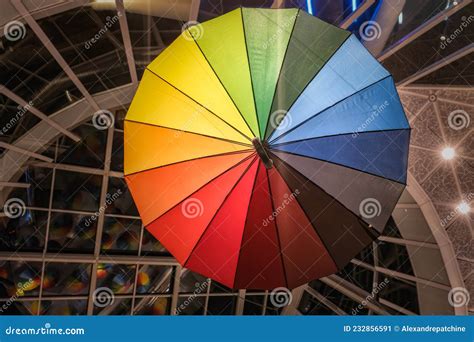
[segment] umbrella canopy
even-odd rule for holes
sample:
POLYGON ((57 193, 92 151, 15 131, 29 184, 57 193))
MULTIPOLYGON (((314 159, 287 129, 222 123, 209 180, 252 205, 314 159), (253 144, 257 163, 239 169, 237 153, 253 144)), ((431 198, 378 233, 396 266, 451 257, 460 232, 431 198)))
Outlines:
POLYGON ((351 33, 333 26, 297 9, 258 9, 240 8, 205 23, 189 27, 147 67, 125 119, 125 178, 145 226, 174 256, 183 266, 233 288, 270 289, 283 286, 291 288, 336 272, 376 238, 384 228, 405 186, 409 138, 409 126, 391 76, 370 54, 351 33))

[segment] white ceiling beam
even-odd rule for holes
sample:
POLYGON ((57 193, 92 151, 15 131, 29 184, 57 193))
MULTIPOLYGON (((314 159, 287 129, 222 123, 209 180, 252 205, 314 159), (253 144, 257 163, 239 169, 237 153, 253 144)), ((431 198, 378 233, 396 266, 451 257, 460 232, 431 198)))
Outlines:
POLYGON ((412 316, 417 315, 417 314, 400 306, 393 303, 389 301, 382 298, 379 298, 378 300, 381 304, 386 306, 401 313, 405 315, 410 315, 412 316))
POLYGON ((0 147, 9 150, 19 153, 23 154, 30 157, 48 162, 52 162, 54 160, 53 159, 34 152, 29 151, 25 149, 9 144, 5 142, 0 142, 0 147))
POLYGON ((274 0, 272 4, 271 8, 277 9, 278 8, 283 8, 284 6, 284 0, 274 0))
MULTIPOLYGON (((81 263, 98 263, 117 264, 134 265, 138 263, 142 264, 162 266, 177 266, 178 262, 172 257, 145 256, 107 255, 106 254, 96 257, 91 254, 47 253, 44 256, 44 261, 48 262, 81 263)), ((10 252, 0 252, 0 261, 27 261, 34 262, 43 260, 43 253, 25 252, 12 253, 10 252)))
POLYGON ((11 182, 6 182, 0 181, 0 187, 19 188, 23 188, 27 189, 30 188, 31 184, 27 183, 11 182))
POLYGON ((118 13, 121 32, 125 50, 129 70, 132 83, 136 85, 138 84, 138 79, 134 57, 133 50, 131 42, 130 33, 128 23, 126 18, 126 14, 123 2, 123 0, 116 0, 117 13, 118 13))
POLYGON ((304 290, 306 290, 309 294, 315 298, 325 306, 338 315, 342 316, 347 315, 347 313, 326 297, 324 296, 319 292, 315 290, 309 286, 304 290))
POLYGON ((379 236, 378 239, 380 241, 387 242, 400 245, 411 246, 428 248, 433 249, 439 249, 438 245, 434 243, 421 242, 419 241, 409 240, 398 238, 386 236, 379 236))
POLYGON ((27 9, 22 2, 22 0, 10 0, 12 4, 30 27, 38 38, 49 52, 78 89, 87 101, 93 108, 95 111, 99 111, 101 109, 94 100, 91 95, 68 64, 67 63, 48 37, 36 21, 30 14, 27 9))
POLYGON ((66 129, 51 119, 45 114, 32 105, 31 105, 26 101, 22 98, 4 86, 0 84, 0 93, 4 95, 21 106, 26 109, 34 115, 45 122, 53 128, 77 142, 80 142, 80 137, 70 132, 66 129))
POLYGON ((451 287, 447 285, 432 281, 432 280, 425 279, 393 270, 382 267, 377 266, 373 266, 357 259, 352 259, 351 262, 355 265, 368 269, 372 271, 376 271, 391 277, 414 282, 420 284, 424 285, 443 290, 450 291, 451 287))
POLYGON ((455 61, 460 59, 468 55, 474 51, 474 43, 472 43, 453 53, 430 65, 425 68, 420 70, 414 74, 397 83, 397 87, 403 87, 416 81, 444 67, 450 64, 455 61))
POLYGON ((199 14, 199 10, 201 3, 201 1, 199 0, 192 0, 191 3, 189 17, 189 21, 197 21, 199 14))
POLYGON ((408 45, 413 41, 430 30, 437 25, 444 21, 451 16, 472 2, 472 0, 466 0, 464 1, 458 2, 458 4, 436 15, 418 27, 413 31, 385 50, 384 50, 378 58, 379 61, 382 61, 389 57, 404 47, 408 45))
POLYGON ((343 21, 339 26, 343 29, 346 29, 357 19, 370 7, 375 3, 375 0, 365 0, 360 6, 345 19, 343 21))
POLYGON ((362 303, 362 302, 366 303, 366 307, 380 315, 390 315, 390 313, 373 302, 368 300, 370 295, 367 291, 365 297, 357 293, 350 289, 346 286, 349 282, 337 276, 333 275, 334 276, 321 278, 320 281, 333 288, 339 292, 350 298, 358 303, 362 303))

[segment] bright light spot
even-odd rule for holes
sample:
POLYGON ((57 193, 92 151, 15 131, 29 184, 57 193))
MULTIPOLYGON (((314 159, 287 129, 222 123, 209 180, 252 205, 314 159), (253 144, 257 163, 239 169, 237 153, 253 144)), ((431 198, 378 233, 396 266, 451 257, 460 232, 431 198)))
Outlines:
POLYGON ((352 11, 354 12, 357 8, 357 0, 352 0, 352 11))
POLYGON ((451 147, 445 147, 441 152, 443 159, 448 160, 450 160, 454 158, 455 156, 455 150, 451 147))
POLYGON ((312 2, 311 0, 308 0, 306 1, 307 5, 307 10, 309 14, 313 15, 313 11, 312 2))
POLYGON ((470 207, 469 204, 464 201, 462 201, 457 207, 457 209, 460 213, 465 214, 466 214, 470 211, 470 207))
POLYGON ((403 22, 403 12, 401 12, 398 17, 398 24, 400 24, 400 26, 403 22))

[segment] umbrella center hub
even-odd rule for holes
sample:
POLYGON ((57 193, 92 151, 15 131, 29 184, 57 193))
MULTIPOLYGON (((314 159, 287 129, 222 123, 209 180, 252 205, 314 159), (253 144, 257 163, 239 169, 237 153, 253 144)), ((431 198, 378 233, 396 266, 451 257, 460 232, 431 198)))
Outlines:
POLYGON ((266 168, 269 169, 273 167, 273 162, 271 158, 269 156, 263 142, 260 140, 261 139, 257 137, 252 140, 252 143, 256 151, 266 168))

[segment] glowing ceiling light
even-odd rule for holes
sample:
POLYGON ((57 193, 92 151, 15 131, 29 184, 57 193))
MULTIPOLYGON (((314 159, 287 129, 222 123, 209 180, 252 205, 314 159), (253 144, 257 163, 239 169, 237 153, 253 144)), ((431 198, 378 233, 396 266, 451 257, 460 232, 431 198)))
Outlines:
POLYGON ((455 154, 455 150, 451 147, 445 147, 441 152, 443 159, 448 160, 450 160, 454 158, 456 153, 455 154))
POLYGON ((462 201, 457 207, 456 209, 461 213, 463 214, 467 214, 470 210, 470 208, 469 204, 464 201, 462 201))
POLYGON ((403 12, 401 12, 398 17, 398 24, 400 24, 400 26, 403 22, 403 12))
POLYGON ((357 0, 352 0, 352 11, 354 12, 357 8, 357 0))
POLYGON ((308 0, 306 1, 307 5, 307 10, 309 14, 313 15, 313 10, 312 1, 310 0, 308 0))

